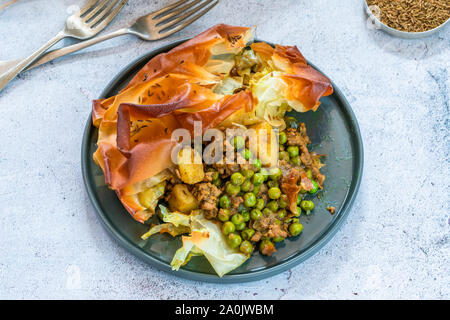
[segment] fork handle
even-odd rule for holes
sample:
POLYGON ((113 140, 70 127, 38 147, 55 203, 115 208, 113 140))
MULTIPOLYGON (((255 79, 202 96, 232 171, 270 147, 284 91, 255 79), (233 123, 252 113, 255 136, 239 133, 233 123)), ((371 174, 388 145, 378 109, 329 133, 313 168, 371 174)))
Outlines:
POLYGON ((62 30, 56 36, 51 39, 41 47, 28 57, 22 60, 16 65, 7 71, 0 75, 0 91, 14 78, 22 71, 31 64, 43 54, 47 50, 52 46, 67 36, 62 30))
POLYGON ((100 42, 116 37, 130 33, 128 28, 122 28, 111 33, 100 36, 84 41, 65 47, 51 51, 47 53, 34 63, 25 69, 28 70, 48 62, 53 60, 57 58, 80 50, 100 42))

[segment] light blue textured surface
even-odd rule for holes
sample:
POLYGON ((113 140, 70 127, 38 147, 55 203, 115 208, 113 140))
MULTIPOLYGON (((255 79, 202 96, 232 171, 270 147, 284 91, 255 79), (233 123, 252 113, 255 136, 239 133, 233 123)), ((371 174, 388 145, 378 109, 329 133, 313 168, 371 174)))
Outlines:
MULTIPOLYGON (((206 16, 176 35, 158 42, 143 42, 131 36, 115 39, 23 74, 0 93, 0 298, 63 298, 86 299, 93 298, 214 299, 399 298, 450 298, 450 199, 449 80, 450 46, 449 28, 427 39, 401 40, 368 28, 360 0, 325 0, 241 1, 221 0, 219 5, 206 16), (237 285, 223 285, 199 283, 181 279, 153 269, 127 252, 110 239, 96 218, 83 187, 80 164, 80 149, 83 129, 91 108, 91 100, 96 98, 112 77, 133 59, 150 50, 169 42, 194 35, 219 22, 238 25, 257 26, 257 37, 276 43, 297 45, 305 56, 323 70, 343 90, 354 110, 361 128, 365 150, 365 171, 359 195, 346 223, 331 242, 309 260, 287 272, 265 280, 237 285)), ((56 33, 63 24, 71 5, 81 5, 83 1, 20 1, 0 12, 0 60, 16 58, 30 53, 56 33)), ((164 6, 170 1, 131 0, 107 30, 114 30, 143 14, 164 6)))

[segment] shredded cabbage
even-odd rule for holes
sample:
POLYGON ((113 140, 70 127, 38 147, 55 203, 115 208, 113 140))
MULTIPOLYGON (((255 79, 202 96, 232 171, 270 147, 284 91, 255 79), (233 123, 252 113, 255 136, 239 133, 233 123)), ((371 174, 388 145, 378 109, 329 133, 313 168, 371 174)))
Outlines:
POLYGON ((220 277, 230 272, 238 267, 248 259, 248 256, 241 253, 236 249, 229 247, 218 223, 205 219, 202 210, 195 210, 189 215, 176 212, 170 212, 166 207, 159 205, 160 211, 164 224, 154 226, 141 238, 145 239, 154 234, 160 232, 169 232, 166 230, 171 230, 176 234, 187 233, 186 230, 190 231, 190 236, 182 236, 183 246, 177 250, 172 260, 171 265, 173 270, 177 270, 188 262, 192 256, 204 255, 219 276, 220 277))
POLYGON ((235 61, 236 61, 235 66, 241 71, 238 73, 246 73, 246 70, 250 70, 250 68, 257 64, 261 62, 256 55, 253 50, 249 49, 251 50, 244 50, 241 55, 236 56, 235 61))
POLYGON ((271 60, 263 64, 252 50, 244 50, 243 53, 235 57, 237 72, 238 76, 227 75, 215 86, 214 91, 217 94, 230 95, 234 93, 236 89, 245 88, 249 87, 257 103, 255 109, 249 113, 238 113, 230 117, 235 122, 248 125, 255 123, 255 121, 249 122, 248 119, 254 117, 267 122, 275 128, 285 129, 285 124, 283 118, 286 111, 290 109, 290 106, 297 110, 302 110, 303 106, 299 106, 297 101, 288 101, 286 97, 288 90, 288 85, 282 78, 283 72, 277 71, 271 60), (256 65, 261 66, 256 73, 251 73, 251 69, 256 65))
POLYGON ((264 76, 257 81, 252 81, 252 93, 257 99, 258 103, 255 109, 257 116, 265 120, 274 127, 284 129, 285 125, 283 118, 285 113, 289 108, 289 104, 285 97, 287 89, 287 85, 281 77, 281 72, 273 71, 264 76))
POLYGON ((178 250, 171 264, 173 270, 178 270, 179 268, 184 262, 181 258, 187 259, 190 251, 194 248, 199 252, 204 255, 220 278, 238 267, 248 259, 248 257, 237 250, 229 247, 223 234, 218 224, 204 218, 203 214, 193 214, 191 217, 191 236, 182 236, 183 247, 178 250))
POLYGON ((160 211, 160 215, 163 221, 167 223, 170 223, 177 227, 181 225, 182 226, 190 226, 190 216, 183 213, 177 212, 169 212, 169 211, 165 206, 161 205, 159 205, 160 211))
POLYGON ((155 225, 151 227, 149 231, 140 237, 144 240, 148 239, 151 235, 159 233, 168 233, 172 236, 174 237, 178 235, 185 234, 190 232, 190 228, 185 226, 175 226, 171 223, 165 223, 163 224, 155 225))
POLYGON ((166 169, 149 178, 136 183, 131 187, 133 191, 133 194, 142 192, 157 185, 158 184, 168 179, 173 176, 173 175, 170 170, 166 169))
POLYGON ((234 77, 234 78, 227 75, 222 80, 219 84, 218 83, 214 89, 214 93, 225 95, 232 95, 236 89, 241 88, 243 85, 243 78, 241 77, 234 77))

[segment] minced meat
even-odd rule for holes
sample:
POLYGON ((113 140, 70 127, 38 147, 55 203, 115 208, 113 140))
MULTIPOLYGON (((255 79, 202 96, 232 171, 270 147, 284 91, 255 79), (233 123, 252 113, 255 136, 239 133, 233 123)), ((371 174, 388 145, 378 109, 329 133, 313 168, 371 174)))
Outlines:
POLYGON ((216 163, 212 164, 212 167, 217 170, 221 177, 224 178, 225 178, 231 175, 232 173, 240 171, 240 167, 239 164, 235 163, 225 163, 225 159, 221 162, 223 163, 216 163))
POLYGON ((244 202, 243 198, 239 196, 231 196, 230 201, 231 199, 231 204, 232 208, 233 208, 237 209, 240 205, 241 204, 244 202))
POLYGON ((210 171, 209 172, 205 172, 205 175, 203 181, 206 182, 212 182, 214 179, 214 175, 217 173, 210 171))
POLYGON ((210 219, 217 217, 218 210, 217 206, 218 198, 222 192, 216 186, 211 183, 207 182, 203 182, 195 185, 192 191, 193 195, 197 198, 201 209, 203 209, 205 218, 210 219))
POLYGON ((262 234, 260 236, 273 238, 274 237, 282 237, 284 238, 288 236, 288 234, 284 229, 280 220, 277 219, 276 215, 272 214, 266 217, 262 217, 257 222, 256 220, 253 224, 253 228, 260 233, 262 234))
POLYGON ((330 206, 326 208, 330 213, 330 214, 334 214, 336 209, 334 206, 330 206))
POLYGON ((320 173, 319 160, 320 156, 314 153, 310 154, 307 145, 311 143, 310 139, 307 134, 306 127, 304 123, 300 123, 298 129, 290 128, 286 129, 287 141, 287 145, 292 146, 298 146, 299 148, 300 158, 301 162, 306 169, 310 169, 312 173, 314 179, 319 185, 322 189, 323 183, 325 180, 325 176, 320 173))

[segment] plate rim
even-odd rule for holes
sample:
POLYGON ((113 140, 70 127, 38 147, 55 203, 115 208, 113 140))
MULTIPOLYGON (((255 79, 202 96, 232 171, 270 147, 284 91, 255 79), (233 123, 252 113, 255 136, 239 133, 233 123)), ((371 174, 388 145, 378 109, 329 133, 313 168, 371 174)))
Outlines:
MULTIPOLYGON (((236 274, 227 274, 220 278, 216 275, 191 271, 181 268, 177 271, 172 270, 169 264, 165 263, 145 252, 141 248, 124 237, 112 224, 102 209, 96 196, 96 192, 90 182, 91 178, 88 173, 89 161, 93 159, 89 152, 89 139, 94 129, 90 112, 83 134, 81 150, 81 162, 83 182, 90 201, 99 220, 110 236, 125 249, 150 265, 158 269, 188 280, 226 284, 227 283, 238 283, 255 281, 270 277, 288 270, 306 260, 316 253, 332 239, 345 221, 358 193, 362 179, 364 162, 364 149, 360 129, 355 115, 350 105, 340 89, 336 85, 330 78, 334 90, 333 94, 340 102, 346 111, 345 116, 348 120, 354 138, 350 141, 355 149, 356 167, 352 175, 352 182, 343 203, 342 207, 338 210, 339 215, 319 239, 302 253, 288 258, 274 266, 248 273, 236 274)), ((192 38, 186 38, 171 42, 160 47, 151 50, 135 59, 124 67, 113 77, 102 91, 99 98, 105 98, 111 88, 116 87, 130 71, 145 60, 167 51, 192 38)), ((312 67, 321 72, 316 66, 308 61, 312 67)), ((264 41, 256 38, 254 42, 264 41)), ((273 46, 273 43, 266 42, 273 46)))

